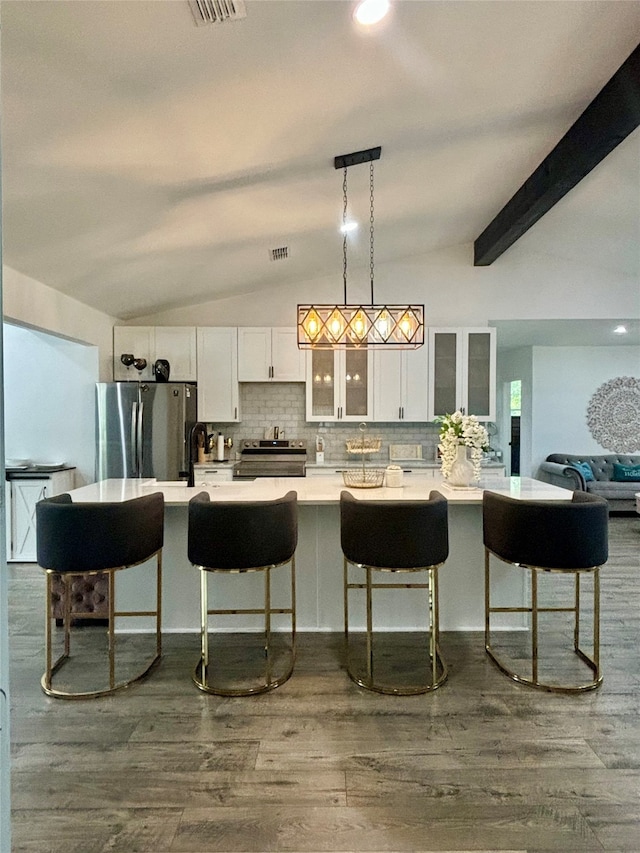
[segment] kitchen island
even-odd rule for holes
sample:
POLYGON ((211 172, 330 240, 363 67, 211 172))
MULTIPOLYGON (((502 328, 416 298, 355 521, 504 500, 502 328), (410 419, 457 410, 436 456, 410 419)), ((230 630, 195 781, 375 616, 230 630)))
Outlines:
MULTIPOLYGON (((70 491, 73 501, 121 501, 160 490, 166 501, 164 557, 163 630, 175 632, 199 632, 199 572, 187 560, 187 503, 193 496, 205 490, 214 501, 245 501, 277 499, 290 490, 297 491, 299 506, 299 540, 296 554, 298 625, 300 631, 338 631, 343 629, 342 578, 343 559, 340 547, 339 496, 344 487, 341 477, 332 475, 308 478, 261 478, 254 481, 227 482, 217 485, 188 487, 182 482, 161 482, 147 479, 102 481, 70 491)), ((455 490, 442 483, 438 476, 417 473, 405 478, 405 485, 399 488, 347 489, 359 500, 427 500, 432 489, 438 489, 449 501, 450 556, 440 571, 440 623, 442 630, 482 630, 484 626, 484 555, 482 539, 482 489, 455 490)), ((423 597, 400 590, 386 592, 374 602, 376 623, 383 630, 410 630, 425 627, 423 597)), ((238 594, 244 607, 260 606, 263 588, 260 574, 214 578, 218 607, 238 606, 238 594)), ((529 478, 492 478, 490 490, 521 499, 570 500, 572 492, 529 478)), ((148 590, 153 589, 153 572, 150 564, 123 572, 118 584, 118 607, 143 608, 148 590)), ((492 572, 495 604, 525 602, 524 573, 499 563, 492 572)), ((288 601, 287 571, 273 573, 274 607, 279 600, 288 601)), ((250 630, 260 628, 259 617, 245 616, 243 624, 236 616, 228 630, 250 630)), ((522 614, 503 614, 503 627, 522 627, 522 614)), ((147 630, 149 626, 142 620, 128 619, 127 629, 147 630)), ((354 608, 354 624, 364 625, 364 611, 354 608)), ((218 620, 216 628, 223 631, 228 626, 218 620)))

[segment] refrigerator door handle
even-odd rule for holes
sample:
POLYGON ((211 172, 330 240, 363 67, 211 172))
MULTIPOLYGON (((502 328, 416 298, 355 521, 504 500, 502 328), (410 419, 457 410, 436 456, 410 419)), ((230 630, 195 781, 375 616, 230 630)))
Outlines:
POLYGON ((131 439, 130 443, 131 461, 131 468, 133 477, 138 476, 137 463, 138 462, 137 455, 137 434, 138 412, 138 402, 132 402, 131 423, 131 439))
POLYGON ((137 457, 138 465, 137 476, 142 478, 144 467, 143 468, 144 456, 143 429, 144 406, 144 402, 139 402, 138 407, 137 438, 136 446, 137 448, 137 457))

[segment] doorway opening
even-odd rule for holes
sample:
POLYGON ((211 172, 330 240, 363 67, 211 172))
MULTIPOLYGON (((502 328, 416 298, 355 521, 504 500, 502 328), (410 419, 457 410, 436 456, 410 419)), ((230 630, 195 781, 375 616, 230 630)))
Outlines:
POLYGON ((514 380, 510 382, 509 406, 510 410, 510 476, 520 476, 520 432, 521 410, 521 380, 514 380))

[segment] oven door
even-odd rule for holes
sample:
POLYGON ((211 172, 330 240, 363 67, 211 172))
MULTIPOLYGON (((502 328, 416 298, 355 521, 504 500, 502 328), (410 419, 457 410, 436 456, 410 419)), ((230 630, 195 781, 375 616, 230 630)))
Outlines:
POLYGON ((257 478, 274 477, 306 477, 306 471, 304 462, 294 461, 290 462, 261 460, 261 461, 251 461, 247 460, 236 463, 233 470, 233 480, 252 480, 257 478))

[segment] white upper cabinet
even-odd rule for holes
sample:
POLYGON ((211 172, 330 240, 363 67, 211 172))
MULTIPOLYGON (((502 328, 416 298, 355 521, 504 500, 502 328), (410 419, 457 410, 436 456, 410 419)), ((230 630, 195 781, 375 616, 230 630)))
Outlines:
POLYGON ((129 381, 152 380, 153 376, 152 372, 155 350, 155 327, 115 326, 113 330, 113 365, 114 381, 129 381), (145 359, 147 363, 143 370, 139 371, 133 365, 125 366, 120 359, 122 354, 133 355, 136 359, 141 358, 145 359))
POLYGON ((208 422, 236 422, 240 420, 237 350, 237 329, 233 327, 203 327, 197 329, 198 399, 198 420, 208 422))
POLYGON ((196 361, 196 331, 194 327, 115 326, 113 332, 113 353, 114 381, 123 381, 154 380, 153 365, 157 359, 166 359, 170 366, 169 381, 196 381, 197 376, 196 361), (122 363, 120 356, 124 353, 132 355, 136 358, 143 358, 148 362, 144 370, 139 371, 132 365, 128 367, 122 363))
POLYGON ((238 331, 238 379, 242 382, 305 382, 305 353, 297 347, 297 330, 293 328, 241 327, 238 331))
POLYGON ((307 350, 306 419, 310 421, 359 421, 371 419, 373 411, 373 397, 371 377, 372 365, 372 353, 367 347, 357 349, 335 350, 307 350))
POLYGON ((429 328, 429 420, 460 409, 463 413, 476 415, 480 421, 494 421, 496 414, 496 329, 487 327, 477 328, 429 328))
POLYGON ((414 350, 398 350, 374 349, 373 358, 373 420, 380 422, 426 422, 428 418, 428 351, 426 345, 414 350))
POLYGON ((169 381, 197 381, 197 360, 196 331, 195 327, 155 327, 155 359, 165 359, 169 361, 170 367, 169 381))

